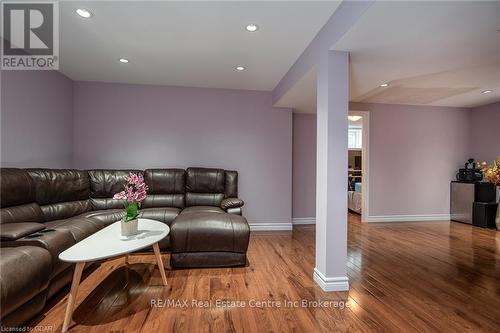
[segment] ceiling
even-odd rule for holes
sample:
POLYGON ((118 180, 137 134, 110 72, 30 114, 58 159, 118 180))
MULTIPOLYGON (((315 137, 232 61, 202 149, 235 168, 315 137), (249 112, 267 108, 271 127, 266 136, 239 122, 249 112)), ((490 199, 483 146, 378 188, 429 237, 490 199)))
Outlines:
MULTIPOLYGON (((473 107, 500 101, 500 2, 469 2, 463 1, 441 2, 395 2, 381 1, 375 3, 332 49, 350 51, 350 101, 362 102, 446 106, 473 107), (493 90, 492 94, 481 94, 483 90, 493 90), (383 83, 390 83, 385 89, 379 86, 383 83)), ((279 102, 280 106, 293 107, 296 112, 316 113, 316 83, 315 71, 311 71, 300 80, 279 102)))
POLYGON ((112 1, 68 1, 60 3, 60 70, 73 80, 222 88, 260 90, 272 90, 337 8, 339 2, 322 1, 264 2, 198 2, 184 1, 180 2, 112 1), (90 19, 83 19, 74 12, 78 8, 86 8, 94 14, 90 19), (250 33, 244 29, 248 23, 256 23, 259 27, 258 32, 250 33), (122 64, 117 60, 122 57, 129 59, 129 64, 122 64), (240 72, 235 70, 235 66, 245 66, 247 70, 240 72))

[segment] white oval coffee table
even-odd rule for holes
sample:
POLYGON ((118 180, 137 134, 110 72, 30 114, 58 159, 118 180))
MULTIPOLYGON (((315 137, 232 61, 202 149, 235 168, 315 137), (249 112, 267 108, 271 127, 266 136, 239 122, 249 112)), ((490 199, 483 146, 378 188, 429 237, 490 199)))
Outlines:
POLYGON ((164 286, 168 286, 167 282, 158 242, 167 236, 170 230, 166 224, 158 221, 140 218, 138 221, 138 234, 130 237, 121 237, 121 221, 116 222, 106 227, 77 243, 59 254, 59 259, 76 264, 69 296, 63 325, 62 332, 67 332, 69 325, 71 321, 81 277, 85 263, 125 255, 128 264, 128 254, 152 245, 164 286))

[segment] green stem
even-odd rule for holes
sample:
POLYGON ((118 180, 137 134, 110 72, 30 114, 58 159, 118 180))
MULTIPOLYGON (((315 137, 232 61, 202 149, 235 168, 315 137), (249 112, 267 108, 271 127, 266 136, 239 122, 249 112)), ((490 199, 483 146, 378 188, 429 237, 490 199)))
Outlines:
POLYGON ((126 209, 126 213, 125 222, 128 222, 137 218, 139 214, 139 208, 137 203, 135 202, 131 202, 133 203, 128 203, 126 209))

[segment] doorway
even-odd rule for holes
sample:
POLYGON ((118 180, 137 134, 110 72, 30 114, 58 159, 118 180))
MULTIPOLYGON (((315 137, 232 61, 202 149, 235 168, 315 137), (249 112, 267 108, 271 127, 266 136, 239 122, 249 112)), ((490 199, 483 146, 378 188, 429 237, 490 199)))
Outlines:
POLYGON ((349 157, 348 164, 349 168, 348 173, 348 206, 349 210, 361 215, 361 220, 365 223, 369 215, 369 119, 370 113, 366 111, 349 111, 348 150, 349 157))

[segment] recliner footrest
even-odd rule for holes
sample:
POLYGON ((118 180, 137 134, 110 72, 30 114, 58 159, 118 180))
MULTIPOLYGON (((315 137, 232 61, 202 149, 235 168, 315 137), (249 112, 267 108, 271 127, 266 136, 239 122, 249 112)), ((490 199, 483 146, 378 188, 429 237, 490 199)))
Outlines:
POLYGON ((250 231, 247 221, 243 216, 224 213, 212 213, 207 212, 201 213, 180 214, 173 222, 171 226, 171 251, 172 249, 171 263, 172 267, 215 267, 245 265, 246 261, 246 252, 248 247, 250 231))

